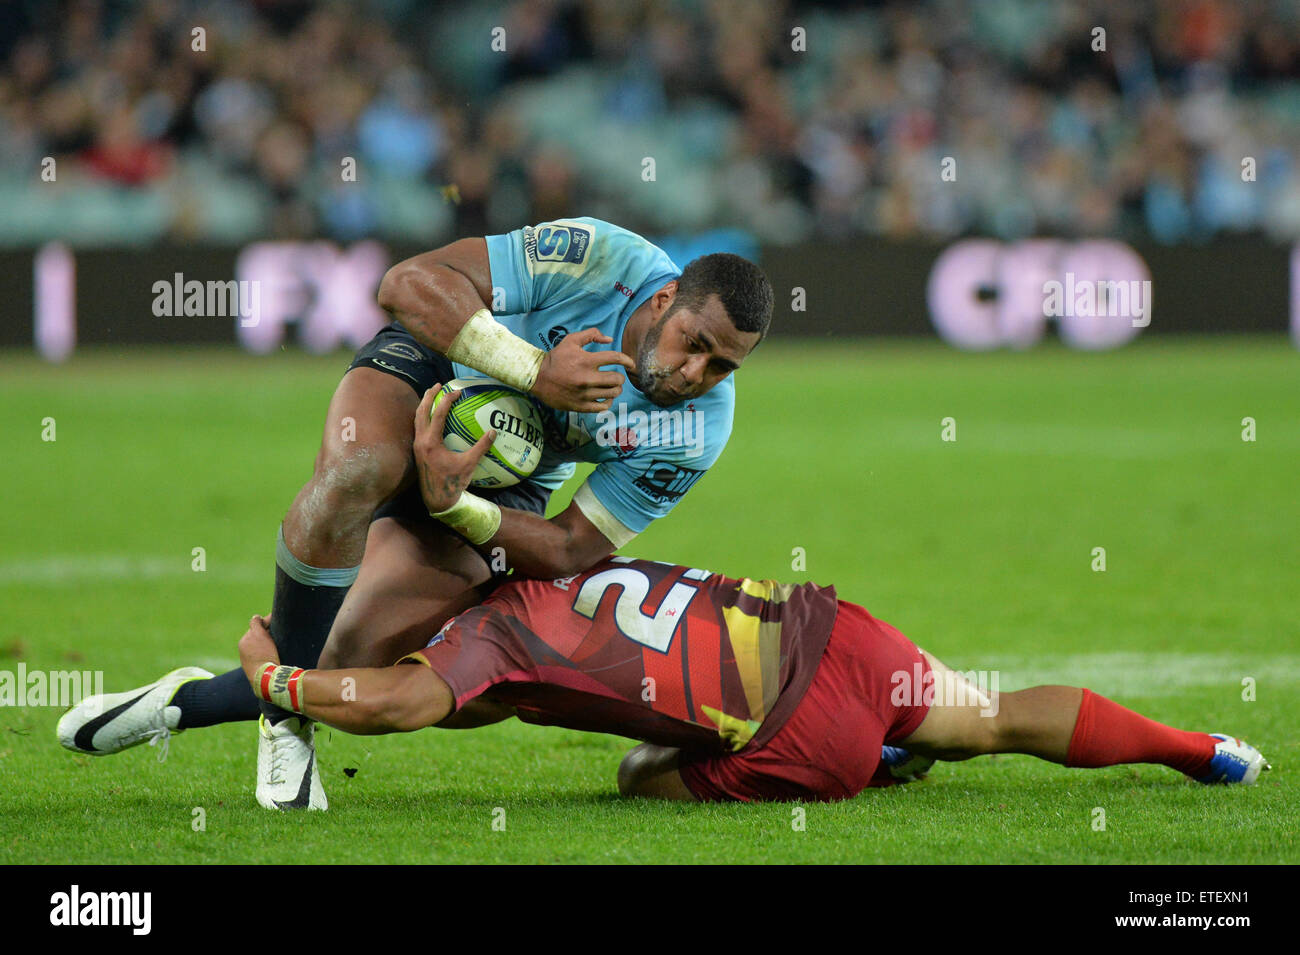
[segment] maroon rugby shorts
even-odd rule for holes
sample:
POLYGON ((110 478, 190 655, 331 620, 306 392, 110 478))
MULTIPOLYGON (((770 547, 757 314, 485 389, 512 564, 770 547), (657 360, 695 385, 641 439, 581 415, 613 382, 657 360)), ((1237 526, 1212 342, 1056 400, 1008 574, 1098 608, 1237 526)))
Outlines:
POLYGON ((906 693, 903 706, 892 701, 896 688, 913 683, 919 672, 922 686, 928 684, 930 668, 920 650, 895 627, 874 618, 861 606, 839 600, 836 621, 812 682, 784 726, 763 746, 720 756, 682 752, 678 769, 687 788, 702 801, 830 801, 851 798, 870 784, 880 761, 882 744, 894 744, 917 730, 928 710, 921 693, 906 693))

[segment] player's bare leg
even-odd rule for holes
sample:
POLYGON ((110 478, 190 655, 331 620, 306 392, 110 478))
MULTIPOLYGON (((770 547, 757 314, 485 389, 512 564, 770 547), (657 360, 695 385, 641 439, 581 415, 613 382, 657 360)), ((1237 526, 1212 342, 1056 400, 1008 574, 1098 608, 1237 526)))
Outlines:
POLYGON ((1168 766, 1202 781, 1253 782, 1267 764, 1255 748, 1225 736, 1179 730, 1146 718, 1086 689, 1064 686, 1041 686, 990 696, 923 650, 936 675, 935 698, 944 705, 932 705, 918 729, 897 744, 913 752, 943 760, 962 760, 988 753, 1021 753, 1072 767, 1097 767, 1146 761, 1168 766))
POLYGON ((368 368, 354 368, 343 377, 329 407, 321 448, 316 459, 311 480, 300 490, 283 522, 283 536, 292 553, 303 562, 318 567, 355 567, 361 563, 371 516, 375 510, 413 478, 411 419, 420 400, 411 387, 399 378, 368 368))
POLYGON ((449 618, 482 601, 481 587, 492 577, 485 559, 461 538, 433 521, 419 525, 387 516, 371 523, 361 570, 336 617, 320 659, 321 669, 388 666, 403 656, 424 647, 449 618))

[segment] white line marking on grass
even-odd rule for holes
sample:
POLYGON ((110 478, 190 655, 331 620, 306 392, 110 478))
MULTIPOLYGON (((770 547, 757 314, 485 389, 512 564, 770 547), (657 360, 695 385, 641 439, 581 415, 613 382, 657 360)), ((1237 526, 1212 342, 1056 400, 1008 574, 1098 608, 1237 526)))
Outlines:
MULTIPOLYGON (((1239 694, 1242 676, 1254 676, 1263 684, 1271 684, 1281 693, 1300 683, 1300 655, 1270 655, 1260 654, 1115 652, 1090 654, 1047 654, 996 658, 1003 692, 1046 683, 1085 687, 1106 696, 1180 696, 1187 688, 1213 687, 1239 694)), ((954 670, 963 668, 945 660, 954 670)))
POLYGON ((261 565, 245 563, 230 565, 215 561, 209 564, 209 569, 201 573, 192 570, 189 552, 172 557, 139 557, 127 555, 52 555, 24 560, 0 561, 0 585, 31 584, 62 586, 88 582, 114 580, 141 581, 188 577, 202 577, 230 581, 249 581, 267 579, 273 573, 271 561, 261 565))
MULTIPOLYGON (((1161 460, 1184 458, 1199 460, 1205 454, 1223 450, 1224 446, 1203 430, 1193 432, 1166 428, 1148 428, 1101 426, 1084 421, 1072 421, 1065 425, 980 417, 977 425, 968 421, 960 436, 964 454, 976 453, 1036 458, 1067 457, 1124 461, 1161 460)), ((890 419, 873 423, 872 437, 882 447, 909 452, 943 453, 928 419, 890 419)), ((1287 435, 1284 445, 1270 446, 1276 451, 1293 450, 1300 442, 1287 435)))

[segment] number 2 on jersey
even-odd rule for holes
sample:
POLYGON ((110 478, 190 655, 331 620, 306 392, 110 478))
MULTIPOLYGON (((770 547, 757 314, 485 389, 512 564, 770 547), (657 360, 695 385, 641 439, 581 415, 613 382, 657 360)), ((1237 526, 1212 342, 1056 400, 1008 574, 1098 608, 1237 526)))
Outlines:
POLYGON ((623 635, 636 642, 662 653, 667 653, 688 606, 698 592, 697 588, 679 581, 674 583, 653 616, 646 615, 640 608, 652 585, 646 574, 640 570, 625 567, 606 570, 592 576, 584 582, 573 604, 574 611, 590 619, 594 618, 606 589, 612 586, 622 587, 614 611, 616 624, 623 635))

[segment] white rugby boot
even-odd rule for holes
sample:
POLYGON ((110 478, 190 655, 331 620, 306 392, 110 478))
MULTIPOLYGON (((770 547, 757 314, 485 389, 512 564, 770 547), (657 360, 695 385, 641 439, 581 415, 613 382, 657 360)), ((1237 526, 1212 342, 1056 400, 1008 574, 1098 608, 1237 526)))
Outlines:
POLYGON ((328 801, 321 782, 314 747, 315 722, 295 714, 273 725, 263 715, 259 720, 259 737, 256 797, 259 805, 272 810, 305 809, 325 811, 328 807, 328 801))
POLYGON ((174 670, 149 685, 121 693, 97 695, 85 698, 61 717, 56 730, 60 743, 69 750, 90 755, 113 754, 146 742, 160 746, 159 759, 165 758, 171 734, 182 732, 177 726, 181 713, 180 707, 170 705, 179 687, 192 680, 213 678, 213 674, 199 667, 187 667, 174 670))
POLYGON ((1255 747, 1239 739, 1217 733, 1209 734, 1219 740, 1215 748, 1215 754, 1210 765, 1210 772, 1197 780, 1207 784, 1226 783, 1255 784, 1262 771, 1270 770, 1271 766, 1255 747))

